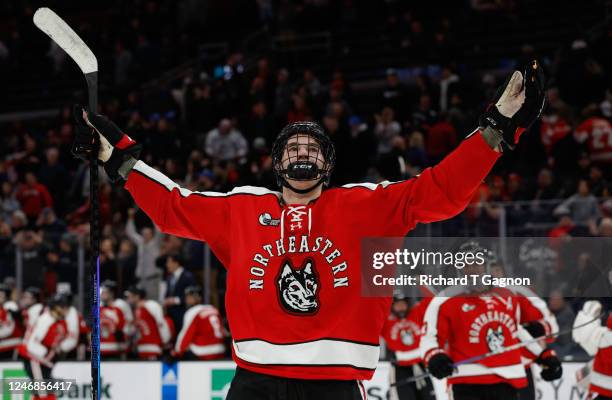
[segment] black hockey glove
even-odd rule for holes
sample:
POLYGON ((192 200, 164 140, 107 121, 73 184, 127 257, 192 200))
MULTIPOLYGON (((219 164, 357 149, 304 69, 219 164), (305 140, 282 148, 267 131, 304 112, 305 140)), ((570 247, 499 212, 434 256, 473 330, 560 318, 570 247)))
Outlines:
POLYGON ((539 356, 536 361, 542 368, 540 375, 544 381, 552 381, 561 378, 563 370, 561 362, 552 349, 545 349, 539 356))
POLYGON ((103 162, 106 173, 113 182, 125 179, 138 159, 142 146, 125 134, 111 121, 103 115, 85 112, 80 106, 76 105, 73 110, 76 123, 76 135, 72 153, 81 158, 88 158, 92 152, 98 148, 98 159, 103 162), (97 146, 97 140, 100 146, 97 146), (95 133, 97 133, 97 139, 95 133))
POLYGON ((447 354, 443 353, 439 353, 432 356, 429 360, 427 364, 427 368, 434 377, 438 379, 442 379, 451 375, 454 370, 453 365, 453 361, 447 354))
POLYGON ((546 331, 545 327, 541 322, 537 321, 534 321, 523 324, 523 328, 534 338, 538 338, 543 336, 546 335, 546 331))
POLYGON ((523 73, 515 71, 497 91, 495 96, 484 113, 479 117, 479 125, 485 139, 493 147, 497 147, 501 141, 506 148, 513 150, 518 142, 521 135, 526 130, 540 117, 545 101, 545 81, 542 69, 536 60, 533 60, 523 73))

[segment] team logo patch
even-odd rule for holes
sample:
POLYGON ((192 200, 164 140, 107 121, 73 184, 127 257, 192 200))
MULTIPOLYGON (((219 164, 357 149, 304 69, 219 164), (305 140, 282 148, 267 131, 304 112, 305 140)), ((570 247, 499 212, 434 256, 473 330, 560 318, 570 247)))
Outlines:
POLYGON ((306 258, 299 269, 295 269, 291 263, 290 259, 286 259, 282 262, 277 280, 277 292, 279 301, 283 309, 291 314, 304 315, 311 315, 317 312, 320 304, 318 299, 319 281, 314 262, 311 258, 306 258))
POLYGON ((502 330, 502 326, 498 326, 497 330, 490 328, 487 331, 486 340, 490 351, 496 352, 501 350, 504 346, 505 337, 502 330))
POLYGON ((414 337, 413 333, 409 330, 402 330, 400 334, 401 336, 401 341, 404 345, 409 346, 413 345, 414 343, 414 337))
POLYGON ((259 215, 259 223, 264 226, 277 226, 281 223, 279 219, 273 219, 271 215, 271 214, 266 212, 259 215))

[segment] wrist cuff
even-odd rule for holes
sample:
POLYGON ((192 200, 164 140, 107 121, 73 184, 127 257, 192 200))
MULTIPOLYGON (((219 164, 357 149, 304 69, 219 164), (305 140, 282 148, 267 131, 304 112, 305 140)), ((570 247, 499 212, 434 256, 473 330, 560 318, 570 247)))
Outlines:
POLYGON ((118 174, 126 181, 129 174, 138 160, 132 157, 131 157, 122 163, 118 170, 118 174))
POLYGON ((501 143, 503 139, 503 135, 501 131, 495 129, 490 126, 480 127, 480 133, 484 139, 487 144, 494 150, 498 148, 501 143))

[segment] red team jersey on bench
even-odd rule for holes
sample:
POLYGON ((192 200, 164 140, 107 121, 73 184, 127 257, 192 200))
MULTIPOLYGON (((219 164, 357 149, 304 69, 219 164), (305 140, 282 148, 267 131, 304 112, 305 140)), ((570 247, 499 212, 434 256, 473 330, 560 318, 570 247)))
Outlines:
POLYGON ((237 188, 228 193, 192 192, 177 185, 158 171, 138 160, 125 185, 137 203, 163 232, 191 239, 206 241, 227 270, 226 310, 233 341, 233 358, 239 366, 258 373, 301 379, 371 379, 379 358, 379 337, 390 308, 391 298, 366 298, 361 295, 360 244, 364 237, 403 236, 417 224, 447 219, 463 211, 479 185, 499 156, 486 143, 479 133, 466 140, 437 166, 425 170, 418 178, 396 183, 352 185, 325 190, 319 198, 304 206, 283 204, 279 193, 262 188, 248 187, 237 188))

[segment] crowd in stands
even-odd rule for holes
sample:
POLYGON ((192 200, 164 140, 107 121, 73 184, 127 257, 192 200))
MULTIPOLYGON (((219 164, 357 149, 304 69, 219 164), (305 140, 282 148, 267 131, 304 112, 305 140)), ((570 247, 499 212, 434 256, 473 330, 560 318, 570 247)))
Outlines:
MULTIPOLYGON (((455 21, 446 17, 442 27, 423 21, 405 9, 400 18, 386 15, 400 48, 416 55, 427 49, 427 62, 440 61, 435 73, 421 67, 416 75, 402 65, 387 66, 377 72, 373 99, 339 68, 289 67, 264 53, 248 69, 241 51, 229 51, 222 66, 200 70, 170 87, 164 84, 146 91, 131 82, 173 66, 199 41, 170 22, 166 30, 160 19, 163 12, 188 16, 169 2, 148 1, 140 13, 134 13, 140 2, 125 2, 124 31, 116 37, 101 36, 96 44, 107 50, 104 62, 115 67, 111 76, 106 76, 99 112, 106 115, 145 147, 140 158, 189 190, 225 192, 238 185, 276 186, 269 152, 274 139, 285 123, 302 120, 319 120, 336 145, 337 161, 331 184, 409 179, 435 164, 456 147, 477 126, 477 118, 511 67, 499 70, 467 70, 447 39, 455 21)), ((534 55, 542 59, 549 78, 548 98, 541 122, 534 124, 516 151, 505 155, 474 198, 468 210, 451 221, 441 224, 438 233, 453 237, 471 234, 496 237, 502 217, 511 235, 612 237, 612 95, 609 60, 601 50, 610 44, 610 26, 603 35, 591 40, 576 38, 553 54, 540 54, 528 44, 515 56, 513 66, 534 55)), ((64 105, 55 117, 11 120, 0 125, 0 279, 14 288, 17 262, 22 263, 21 287, 40 287, 42 299, 52 295, 63 282, 74 292, 79 288, 77 262, 88 255, 89 167, 70 154, 73 135, 72 106, 64 105)), ((180 324, 174 299, 185 295, 175 290, 174 272, 177 264, 190 276, 189 287, 201 281, 206 252, 204 244, 161 234, 144 214, 136 210, 126 190, 103 179, 100 190, 100 213, 102 232, 100 264, 101 279, 114 281, 119 295, 129 287, 138 286, 139 294, 160 303, 176 325, 180 324)), ((271 2, 259 1, 255 20, 271 23, 278 30, 286 29, 287 19, 298 22, 307 15, 321 13, 318 2, 303 1, 303 9, 283 1, 272 12, 271 2)), ((20 71, 24 42, 17 31, 0 32, 0 70, 20 71)), ((213 255, 212 299, 223 314, 223 270, 213 255)), ((50 52, 46 62, 55 63, 57 75, 75 74, 69 63, 50 52)), ((564 293, 551 294, 551 309, 567 314, 564 293)))

